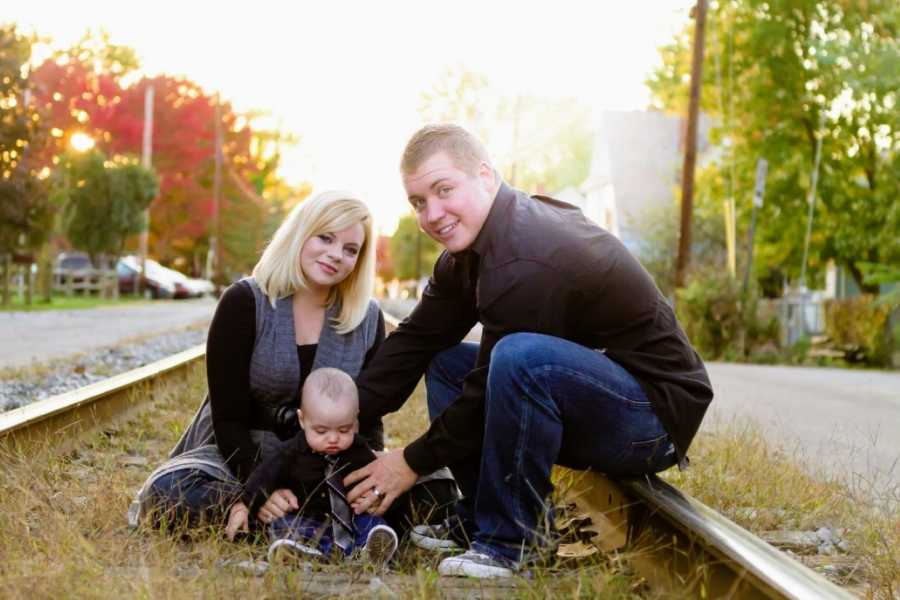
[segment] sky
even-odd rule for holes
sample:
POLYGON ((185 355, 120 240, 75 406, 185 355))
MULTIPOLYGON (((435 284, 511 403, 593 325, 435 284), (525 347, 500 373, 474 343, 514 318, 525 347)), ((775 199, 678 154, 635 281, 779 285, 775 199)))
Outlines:
POLYGON ((656 48, 667 43, 689 20, 690 0, 637 0, 629 3, 598 0, 537 2, 494 0, 345 1, 315 2, 160 0, 151 3, 87 0, 74 2, 32 0, 5 4, 1 18, 50 37, 54 46, 65 47, 77 40, 89 28, 106 28, 113 42, 136 49, 145 74, 183 75, 230 100, 239 111, 264 110, 272 122, 300 137, 297 147, 286 150, 280 173, 291 183, 312 182, 314 192, 335 188, 354 190, 370 203, 381 231, 389 232, 408 209, 397 166, 406 139, 423 123, 418 111, 421 94, 432 87, 444 68, 463 68, 485 74, 492 87, 511 97, 523 92, 551 99, 573 97, 593 109, 644 110, 650 100, 644 81, 659 61, 656 48))

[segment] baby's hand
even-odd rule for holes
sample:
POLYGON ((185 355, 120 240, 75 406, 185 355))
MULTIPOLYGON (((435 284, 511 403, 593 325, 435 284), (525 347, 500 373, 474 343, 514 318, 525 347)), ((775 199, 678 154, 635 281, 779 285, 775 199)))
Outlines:
POLYGON ((238 531, 248 532, 248 522, 249 510, 246 505, 241 502, 237 502, 231 507, 228 521, 225 532, 226 536, 229 541, 233 541, 235 536, 238 531))

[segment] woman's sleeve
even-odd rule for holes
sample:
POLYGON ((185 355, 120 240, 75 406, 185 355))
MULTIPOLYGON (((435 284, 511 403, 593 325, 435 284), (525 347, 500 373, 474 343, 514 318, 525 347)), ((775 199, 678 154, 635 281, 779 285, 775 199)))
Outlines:
POLYGON ((214 432, 217 444, 233 474, 241 481, 245 481, 254 468, 258 459, 259 449, 250 436, 250 430, 253 419, 253 404, 251 400, 249 381, 250 362, 255 340, 255 299, 252 291, 247 284, 239 282, 231 286, 223 293, 210 326, 207 342, 207 375, 214 432))
POLYGON ((379 307, 377 310, 377 314, 376 337, 371 347, 366 353, 362 369, 365 369, 377 352, 385 338, 386 334, 385 319, 382 311, 379 307))

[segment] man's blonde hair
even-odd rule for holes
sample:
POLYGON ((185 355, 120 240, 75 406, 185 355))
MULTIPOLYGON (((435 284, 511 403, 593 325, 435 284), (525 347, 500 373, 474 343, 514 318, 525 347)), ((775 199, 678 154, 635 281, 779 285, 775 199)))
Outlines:
POLYGON ((314 392, 318 397, 324 397, 336 402, 352 401, 358 412, 358 392, 354 381, 348 374, 337 368, 326 367, 316 369, 311 372, 304 383, 302 390, 301 409, 310 392, 314 392))
POLYGON ((438 152, 445 152, 457 168, 472 176, 476 175, 482 162, 491 165, 490 157, 483 145, 476 137, 460 126, 451 124, 433 124, 422 127, 410 138, 403 152, 400 168, 402 174, 407 175, 414 173, 425 161, 438 152))
POLYGON ((336 302, 340 302, 340 310, 335 322, 335 330, 341 334, 351 331, 359 325, 365 317, 374 288, 375 272, 375 245, 372 217, 366 204, 350 192, 340 191, 328 191, 297 204, 279 227, 254 268, 252 274, 274 308, 276 300, 290 295, 299 290, 309 290, 309 284, 302 271, 299 258, 302 247, 311 237, 327 232, 338 232, 357 224, 363 224, 364 240, 354 269, 346 279, 332 288, 327 299, 327 306, 331 307, 336 302))

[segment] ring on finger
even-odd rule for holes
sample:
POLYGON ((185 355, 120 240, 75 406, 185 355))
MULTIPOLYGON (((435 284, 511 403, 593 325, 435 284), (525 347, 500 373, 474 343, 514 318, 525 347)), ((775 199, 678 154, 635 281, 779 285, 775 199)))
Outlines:
POLYGON ((377 498, 380 498, 383 494, 382 492, 377 489, 377 487, 373 487, 372 490, 373 495, 377 498))

